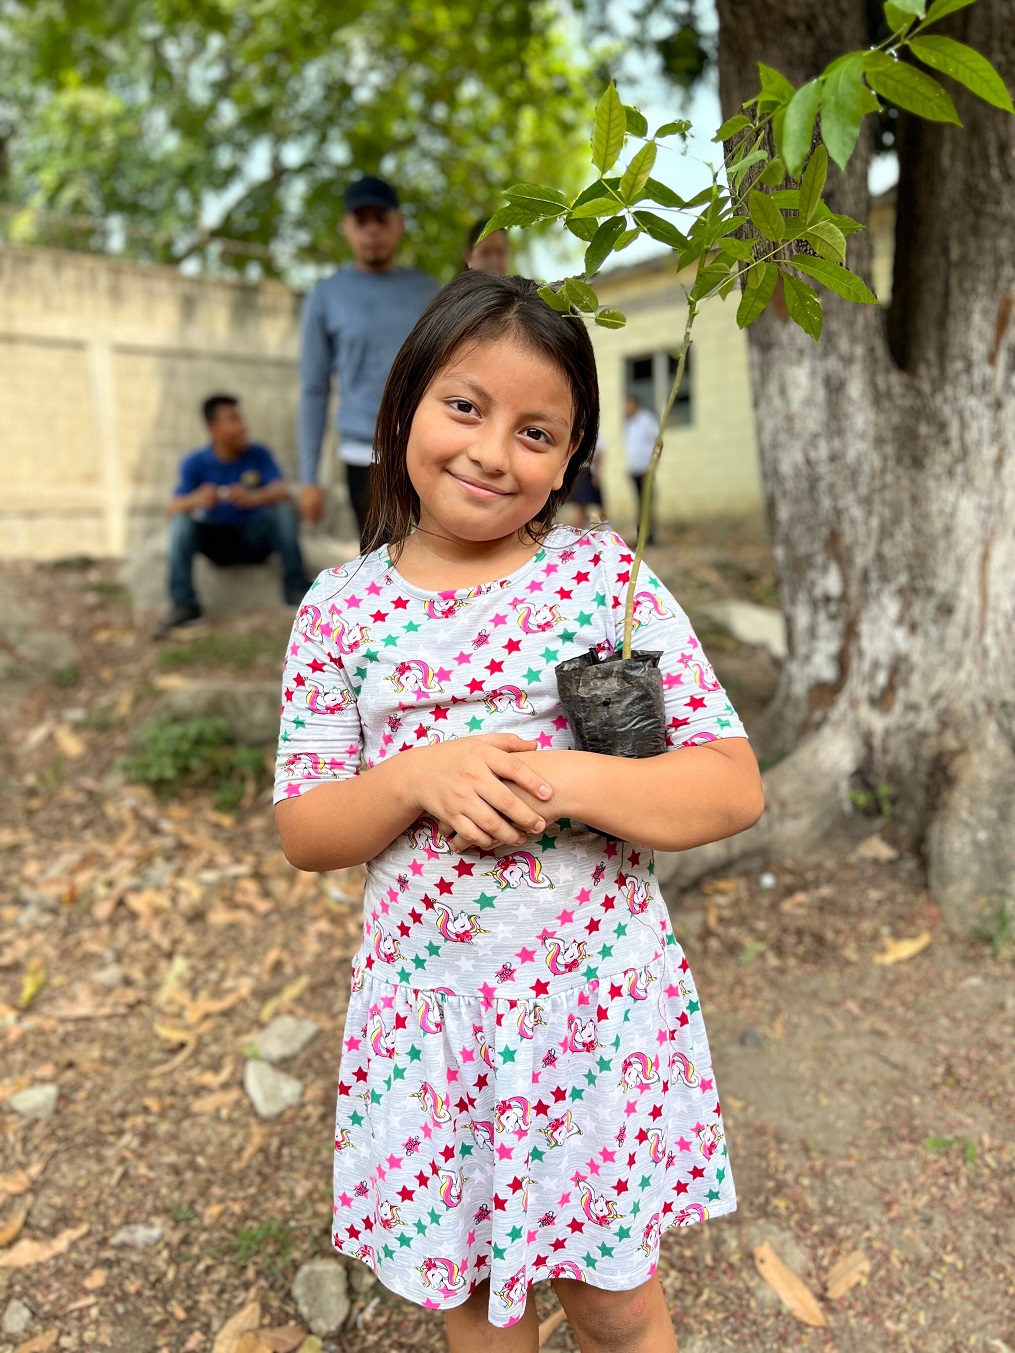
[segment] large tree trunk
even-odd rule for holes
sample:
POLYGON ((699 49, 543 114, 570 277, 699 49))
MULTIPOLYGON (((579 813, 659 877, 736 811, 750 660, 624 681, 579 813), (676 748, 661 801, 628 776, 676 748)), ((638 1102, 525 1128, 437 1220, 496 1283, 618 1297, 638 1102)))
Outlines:
MULTIPOLYGON (((816 345, 774 306, 749 331, 755 408, 765 493, 790 650, 773 712, 785 748, 798 748, 770 776, 771 817, 758 838, 780 846, 816 840, 847 804, 850 786, 893 786, 895 814, 924 845, 931 886, 953 928, 968 931, 986 900, 1015 893, 1015 346, 1010 333, 992 363, 999 304, 1015 283, 1015 120, 959 91, 954 91, 965 129, 906 120, 902 129, 893 300, 889 310, 851 305, 825 293, 827 323, 816 345)), ((724 117, 758 90, 757 61, 772 64, 798 85, 818 73, 829 60, 868 41, 862 0, 718 0, 720 84, 724 117)), ((1015 29, 1006 0, 981 0, 940 27, 986 54, 1010 84, 1015 76, 1015 29)), ((844 176, 831 170, 830 205, 866 221, 869 134, 844 176)), ((863 233, 850 240, 850 265, 870 281, 870 244, 863 233)))

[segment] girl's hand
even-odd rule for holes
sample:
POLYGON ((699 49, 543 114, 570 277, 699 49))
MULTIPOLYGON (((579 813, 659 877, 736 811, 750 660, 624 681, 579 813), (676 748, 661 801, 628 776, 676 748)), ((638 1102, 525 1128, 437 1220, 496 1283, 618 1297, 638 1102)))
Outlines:
POLYGON ((536 771, 526 765, 516 753, 533 751, 538 744, 507 734, 461 738, 411 751, 404 758, 412 776, 410 792, 420 812, 434 816, 447 836, 456 838, 456 849, 524 844, 529 834, 545 830, 546 819, 504 783, 509 780, 537 803, 551 799, 553 790, 536 771))

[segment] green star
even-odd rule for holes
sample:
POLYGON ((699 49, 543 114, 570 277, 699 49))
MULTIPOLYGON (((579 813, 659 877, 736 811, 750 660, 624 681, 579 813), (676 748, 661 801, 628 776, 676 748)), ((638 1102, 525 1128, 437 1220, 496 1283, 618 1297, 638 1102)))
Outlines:
POLYGON ((583 611, 578 614, 576 623, 581 627, 591 624, 592 620, 592 615, 583 611))
POLYGON ((632 1220, 636 1219, 640 1213, 641 1207, 640 1203, 636 1201, 632 1204, 631 1214, 632 1220))
POLYGON ((614 1040, 613 1045, 615 1051, 619 1051, 621 1044, 621 1037, 618 1033, 614 1040))
POLYGON ((600 1056, 597 1060, 597 1065, 600 1072, 607 1072, 610 1070, 612 1063, 612 1059, 608 1059, 600 1056))
POLYGON ((429 956, 437 956, 440 952, 440 945, 433 941, 429 941, 427 944, 427 951, 429 956))
POLYGON ((545 549, 541 549, 534 555, 534 562, 542 562, 546 557, 546 553, 545 549))
POLYGON ((381 1104, 381 1096, 377 1092, 372 1090, 370 1093, 370 1102, 373 1104, 381 1104))
POLYGON ((726 1172, 725 1168, 720 1168, 716 1170, 716 1183, 721 1184, 724 1180, 726 1172))
POLYGON ((484 892, 477 897, 476 901, 481 911, 488 908, 492 908, 496 906, 496 899, 484 892))
POLYGON ((661 584, 659 579, 654 574, 650 573, 649 576, 649 585, 656 589, 658 589, 661 584))
POLYGON ((606 595, 598 591, 595 597, 596 605, 601 608, 605 607, 607 603, 606 595))
POLYGON ((717 1201, 720 1197, 720 1193, 714 1190, 710 1190, 706 1196, 706 1201, 717 1201))
POLYGON ((500 1050, 501 1059, 505 1062, 510 1063, 514 1063, 516 1059, 517 1050, 505 1047, 500 1050))
POLYGON ((410 1062, 415 1062, 421 1060, 422 1053, 420 1046, 414 1045, 409 1048, 408 1054, 410 1062))
POLYGON ((415 1222, 415 1228, 418 1234, 422 1236, 426 1234, 427 1227, 425 1222, 421 1219, 420 1219, 415 1222))
POLYGON ((528 685, 534 684, 540 680, 541 673, 530 666, 530 667, 523 675, 528 685))
POLYGON ((440 1215, 434 1209, 430 1209, 428 1216, 431 1223, 437 1225, 441 1219, 440 1215))
POLYGON ((543 650, 544 660, 548 663, 555 662, 558 657, 558 650, 553 650, 548 647, 543 650))
POLYGON ((284 731, 281 735, 280 740, 282 743, 287 742, 291 739, 288 731, 284 731))
POLYGON ((582 1100, 586 1089, 573 1086, 570 1092, 570 1098, 571 1102, 582 1100))
POLYGON ((383 644, 386 647, 397 647, 398 642, 397 637, 391 634, 384 637, 383 644))
POLYGON ((406 1073, 404 1068, 396 1065, 393 1069, 392 1075, 394 1080, 403 1079, 406 1073))
POLYGON ((542 851, 547 851, 555 848, 556 842, 556 838, 545 831, 537 843, 542 851))
POLYGON ((628 1022, 630 1018, 630 1009, 625 1009, 623 1019, 624 1023, 628 1022))
POLYGON ((477 716, 473 715, 469 720, 467 726, 472 732, 477 732, 483 727, 483 720, 477 716))
POLYGON ((409 621, 403 627, 404 633, 413 633, 419 630, 420 626, 417 622, 409 621))
POLYGON ((306 722, 300 715, 296 715, 293 720, 293 726, 297 729, 302 729, 306 727, 306 722))
POLYGON ((572 820, 566 817, 562 817, 558 819, 558 825, 562 831, 572 829, 572 820))
POLYGON ((598 969, 590 963, 584 971, 585 980, 592 981, 598 976, 598 969))
POLYGON ((596 1080, 596 1073, 590 1070, 585 1073, 585 1077, 589 1086, 594 1087, 596 1080))
POLYGON ((394 1251, 386 1244, 382 1249, 382 1253, 386 1259, 391 1260, 394 1256, 394 1251))
POLYGON ((473 1153, 474 1148, 471 1143, 463 1143, 460 1147, 460 1153, 463 1159, 469 1156, 473 1153))
POLYGON ((600 1256, 605 1257, 612 1258, 614 1252, 613 1247, 608 1246, 605 1242, 601 1242, 599 1246, 600 1256))
POLYGON ((364 1117, 359 1112, 354 1110, 350 1116, 350 1122, 355 1126, 361 1125, 364 1121, 364 1117))
POLYGON ((367 668, 355 668, 355 674, 360 680, 360 681, 364 680, 367 674, 367 668))
POLYGON ((398 975, 401 982, 408 984, 411 978, 411 973, 403 967, 399 971, 398 975))
POLYGON ((576 632, 571 630, 565 629, 561 631, 560 638, 563 643, 573 643, 576 637, 576 632))
POLYGON ((587 1252, 583 1257, 583 1261, 587 1268, 595 1269, 598 1261, 592 1254, 587 1252))
POLYGON ((617 1236, 618 1240, 622 1241, 628 1239, 631 1234, 630 1228, 622 1226, 618 1226, 617 1236))
POLYGON ((494 1258, 498 1260, 503 1260, 506 1253, 506 1247, 503 1247, 493 1244, 492 1249, 493 1247, 494 1258))
POLYGON ((700 1008, 700 1003, 696 1001, 689 1001, 687 1005, 688 1014, 693 1014, 699 1012, 700 1008))
POLYGON ((533 1145, 530 1152, 530 1160, 536 1162, 541 1162, 546 1154, 537 1146, 533 1145))
POLYGON ((642 1175, 639 1185, 640 1190, 644 1190, 651 1186, 652 1180, 650 1175, 642 1175))
POLYGON ((414 969, 418 970, 424 968, 426 964, 426 959, 416 954, 413 958, 414 969))
POLYGON ((386 1091, 390 1090, 392 1082, 392 1076, 389 1075, 387 1079, 384 1084, 384 1090, 386 1091))
POLYGON ((412 1241, 409 1235, 403 1233, 398 1235, 397 1239, 400 1247, 411 1247, 412 1241))
POLYGON ((509 1231, 509 1240, 513 1242, 520 1240, 522 1235, 522 1229, 516 1226, 509 1231))
POLYGON ((604 944, 599 951, 601 961, 607 958, 612 957, 614 947, 604 944))

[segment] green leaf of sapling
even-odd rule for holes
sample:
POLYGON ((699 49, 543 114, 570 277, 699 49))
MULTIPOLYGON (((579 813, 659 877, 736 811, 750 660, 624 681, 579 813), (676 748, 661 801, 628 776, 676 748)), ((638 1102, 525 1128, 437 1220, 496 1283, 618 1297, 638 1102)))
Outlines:
POLYGON ((832 220, 815 220, 802 232, 802 238, 808 242, 822 258, 839 263, 844 262, 846 254, 846 244, 845 237, 832 220))
POLYGON ((772 159, 758 178, 758 183, 765 186, 777 186, 785 180, 787 171, 782 158, 778 156, 772 159))
POLYGON ((786 223, 781 213, 769 194, 753 189, 749 195, 748 202, 748 209, 752 223, 762 236, 774 242, 778 242, 784 239, 786 234, 786 223))
POLYGON ((515 226, 527 226, 544 219, 547 213, 534 205, 525 205, 512 203, 497 210, 486 224, 480 240, 484 239, 493 232, 515 226))
POLYGON ((615 164, 623 147, 626 131, 626 117, 623 106, 613 81, 611 81, 596 107, 592 139, 592 161, 603 174, 615 164))
POLYGON ((890 30, 893 35, 899 35, 907 31, 916 21, 916 16, 903 10, 892 0, 886 0, 884 7, 885 16, 890 30))
POLYGON ((626 324, 626 315, 615 307, 604 307, 595 314, 595 324, 610 329, 620 329, 626 324))
POLYGON ((740 301, 736 317, 738 326, 742 329, 747 327, 761 315, 773 296, 780 272, 774 263, 768 262, 756 265, 747 274, 747 284, 740 301))
POLYGON ((826 73, 821 106, 821 136, 830 156, 843 172, 856 146, 863 115, 863 57, 858 53, 836 63, 826 73))
POLYGON ((688 244, 688 238, 675 225, 654 213, 646 210, 634 210, 633 215, 635 220, 650 237, 675 249, 685 249, 688 244))
POLYGON ((664 124, 659 128, 655 134, 656 139, 662 138, 671 135, 680 135, 685 137, 692 127, 691 121, 687 120, 676 120, 664 124))
POLYGON ((612 251, 617 239, 625 229, 625 222, 622 216, 616 215, 599 226, 585 254, 584 261, 584 274, 587 279, 595 274, 612 251))
POLYGON ((926 24, 934 23, 950 14, 969 6, 976 0, 934 0, 927 14, 926 24))
POLYGON ((551 309, 563 314, 569 313, 571 309, 571 302, 563 286, 559 290, 549 284, 544 284, 537 289, 537 293, 551 309))
POLYGON ((757 100, 759 112, 767 111, 789 101, 795 92, 794 87, 781 73, 763 63, 758 63, 758 67, 762 88, 757 100))
POLYGON ((911 51, 921 62, 957 80, 986 102, 1007 112, 1015 112, 1010 94, 1002 78, 988 60, 971 47, 947 37, 931 35, 913 38, 909 45, 911 51))
POLYGON ((828 155, 825 147, 820 143, 812 153, 800 181, 799 214, 805 225, 813 219, 826 183, 828 163, 828 155))
POLYGON ((900 107, 928 120, 962 125, 950 96, 938 82, 913 66, 898 60, 887 53, 874 51, 863 57, 864 73, 871 88, 900 107))
POLYGON ((544 210, 549 214, 561 214, 568 208, 568 202, 562 193, 551 187, 522 182, 517 183, 506 189, 504 195, 510 201, 544 210))
POLYGON ((648 141, 632 159, 621 177, 619 194, 626 205, 638 201, 646 185, 655 161, 657 149, 654 141, 648 141))
POLYGON ((816 341, 820 338, 823 320, 822 306, 816 292, 812 287, 784 272, 783 277, 784 295, 788 314, 804 331, 816 341))
POLYGON ((796 91, 785 112, 778 148, 789 174, 794 178, 799 174, 811 145, 814 124, 821 98, 822 82, 820 78, 809 82, 796 91))
POLYGON ((619 234, 613 246, 614 253, 619 252, 627 248, 642 232, 639 228, 628 228, 619 234))
POLYGON ((564 283, 562 289, 568 300, 581 312, 594 314, 600 306, 596 293, 585 281, 570 276, 564 283))
POLYGON ((626 129, 628 133, 637 137, 643 137, 647 134, 648 126, 645 116, 635 107, 628 105, 624 105, 626 129))
POLYGON ((737 114, 724 122, 712 138, 713 143, 723 142, 745 128, 753 125, 752 119, 742 114, 737 114))
POLYGON ((877 304, 877 298, 861 279, 845 267, 818 258, 796 255, 793 259, 793 266, 803 272, 846 299, 854 302, 866 304, 877 304))
POLYGON ((656 179, 649 177, 644 185, 641 196, 641 200, 650 200, 661 206, 681 210, 687 207, 686 201, 670 188, 656 179))

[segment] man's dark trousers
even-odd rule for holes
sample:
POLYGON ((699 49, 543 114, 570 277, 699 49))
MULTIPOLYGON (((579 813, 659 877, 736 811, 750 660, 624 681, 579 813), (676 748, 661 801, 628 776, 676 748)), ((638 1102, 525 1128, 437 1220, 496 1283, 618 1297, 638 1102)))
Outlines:
POLYGON ((287 602, 294 604, 300 600, 309 586, 299 545, 297 517, 290 502, 279 502, 251 510, 242 522, 223 524, 195 521, 189 514, 181 513, 173 518, 170 541, 170 591, 173 604, 184 607, 196 607, 198 602, 192 579, 194 554, 201 553, 217 565, 259 564, 276 552, 282 560, 284 594, 287 602))

